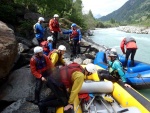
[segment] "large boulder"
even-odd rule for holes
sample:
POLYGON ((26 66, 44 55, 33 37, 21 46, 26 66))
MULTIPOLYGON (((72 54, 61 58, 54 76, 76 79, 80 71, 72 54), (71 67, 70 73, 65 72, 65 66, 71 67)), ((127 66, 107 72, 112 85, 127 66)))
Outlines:
POLYGON ((12 29, 8 28, 8 26, 4 23, 1 21, 0 22, 0 78, 2 78, 8 75, 8 74, 12 67, 17 55, 17 42, 15 38, 14 31, 12 29))

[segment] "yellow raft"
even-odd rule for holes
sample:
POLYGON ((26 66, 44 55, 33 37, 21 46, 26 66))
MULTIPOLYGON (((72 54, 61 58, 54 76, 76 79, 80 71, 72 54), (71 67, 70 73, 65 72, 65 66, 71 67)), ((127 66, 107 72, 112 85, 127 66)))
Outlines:
MULTIPOLYGON (((117 83, 115 83, 117 82, 113 83, 113 89, 111 93, 112 98, 117 102, 122 109, 124 108, 124 109, 126 108, 131 109, 129 108, 134 107, 138 109, 137 112, 139 109, 139 112, 137 113, 150 113, 150 100, 145 97, 138 92, 134 89, 132 88, 128 88, 124 87, 122 83, 121 82, 117 83)), ((74 109, 75 113, 82 113, 82 110, 80 105, 79 107, 80 103, 80 101, 77 96, 74 102, 74 109)), ((100 81, 97 73, 95 73, 91 75, 86 78, 86 79, 96 81, 100 81)), ((64 113, 63 107, 57 109, 56 113, 64 113)), ((102 69, 101 67, 97 66, 97 69, 102 69)), ((110 112, 106 106, 108 113, 110 112)), ((130 112, 124 112, 127 113, 132 113, 130 112)), ((83 67, 85 67, 84 64, 83 67)))

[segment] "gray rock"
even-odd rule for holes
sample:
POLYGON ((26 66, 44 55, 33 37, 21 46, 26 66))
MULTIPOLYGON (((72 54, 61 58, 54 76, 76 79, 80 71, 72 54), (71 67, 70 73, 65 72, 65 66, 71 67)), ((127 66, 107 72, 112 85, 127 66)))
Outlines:
POLYGON ((12 67, 15 60, 17 56, 17 42, 15 38, 14 31, 12 29, 8 28, 6 24, 1 21, 0 22, 0 78, 7 76, 12 67))

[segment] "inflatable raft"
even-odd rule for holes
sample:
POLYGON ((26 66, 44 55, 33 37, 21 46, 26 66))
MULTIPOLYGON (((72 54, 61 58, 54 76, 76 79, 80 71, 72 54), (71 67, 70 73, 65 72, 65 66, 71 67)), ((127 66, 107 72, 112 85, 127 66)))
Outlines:
MULTIPOLYGON (((88 80, 84 82, 80 91, 79 96, 77 96, 74 102, 74 108, 73 110, 68 112, 64 112, 63 107, 57 109, 56 113, 150 113, 150 101, 142 95, 135 90, 131 88, 127 88, 121 83, 123 82, 117 83, 113 83, 109 81, 106 81, 100 82, 100 80, 97 73, 95 73, 87 77, 88 80), (89 95, 87 96, 91 98, 80 98, 80 94, 81 95, 87 94, 89 95)), ((101 69, 101 67, 97 66, 97 69, 101 69)))
MULTIPOLYGON (((128 83, 132 85, 132 87, 134 87, 136 89, 146 89, 150 88, 150 64, 147 64, 139 61, 135 61, 135 65, 134 67, 130 67, 130 60, 128 60, 127 70, 125 70, 125 75, 128 83)), ((108 67, 106 63, 106 61, 105 52, 98 52, 94 60, 94 64, 96 64, 104 68, 105 69, 109 68, 108 67)), ((119 60, 122 62, 123 65, 125 61, 125 57, 121 55, 118 55, 119 60)))

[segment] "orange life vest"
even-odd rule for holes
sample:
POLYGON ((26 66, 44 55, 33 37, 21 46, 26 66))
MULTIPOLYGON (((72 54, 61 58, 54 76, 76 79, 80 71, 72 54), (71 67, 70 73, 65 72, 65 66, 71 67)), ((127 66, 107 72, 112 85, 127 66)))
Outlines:
POLYGON ((71 39, 77 37, 79 34, 77 30, 78 29, 74 30, 73 30, 71 35, 70 36, 71 39))
POLYGON ((71 88, 73 81, 71 80, 72 76, 72 74, 76 71, 78 71, 83 72, 83 68, 78 64, 76 63, 72 63, 67 66, 64 66, 60 68, 60 77, 61 81, 66 87, 67 88, 71 88))

